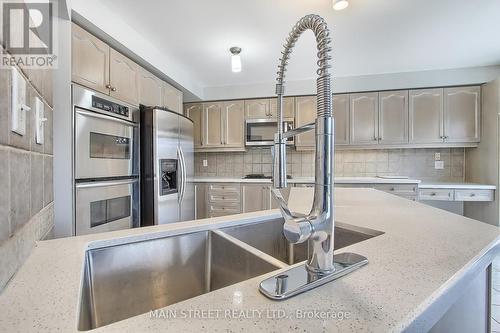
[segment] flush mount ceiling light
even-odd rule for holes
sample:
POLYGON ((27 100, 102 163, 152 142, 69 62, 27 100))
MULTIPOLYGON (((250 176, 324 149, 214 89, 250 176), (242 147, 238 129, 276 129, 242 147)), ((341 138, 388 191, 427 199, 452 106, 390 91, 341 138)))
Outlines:
POLYGON ((349 6, 349 2, 346 0, 333 0, 333 9, 339 11, 344 9, 348 7, 349 6))
POLYGON ((232 72, 236 73, 241 71, 242 68, 240 55, 241 49, 240 47, 231 47, 230 49, 231 55, 232 53, 231 60, 231 64, 232 72))

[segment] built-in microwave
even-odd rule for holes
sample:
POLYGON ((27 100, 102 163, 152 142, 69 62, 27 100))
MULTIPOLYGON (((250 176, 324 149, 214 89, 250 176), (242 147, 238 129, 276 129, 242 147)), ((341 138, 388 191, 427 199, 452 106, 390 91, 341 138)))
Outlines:
MULTIPOLYGON (((246 146, 270 146, 274 144, 274 136, 277 131, 277 123, 275 119, 250 119, 246 121, 246 146)), ((289 118, 283 119, 283 129, 285 132, 294 128, 294 120, 289 118)), ((291 137, 287 139, 287 145, 293 145, 295 140, 291 137)))

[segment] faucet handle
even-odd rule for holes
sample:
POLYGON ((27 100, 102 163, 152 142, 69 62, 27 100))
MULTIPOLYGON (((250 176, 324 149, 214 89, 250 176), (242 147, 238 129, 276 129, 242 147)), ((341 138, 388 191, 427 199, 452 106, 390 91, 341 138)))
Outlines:
POLYGON ((309 239, 312 234, 313 230, 311 222, 304 218, 300 218, 300 220, 287 220, 283 227, 283 231, 284 235, 290 243, 296 244, 301 243, 309 239))

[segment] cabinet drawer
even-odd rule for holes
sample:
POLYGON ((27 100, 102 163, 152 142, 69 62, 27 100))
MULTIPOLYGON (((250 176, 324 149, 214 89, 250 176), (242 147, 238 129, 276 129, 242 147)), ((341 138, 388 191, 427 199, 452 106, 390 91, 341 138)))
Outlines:
POLYGON ((419 199, 422 200, 431 200, 448 201, 452 201, 454 200, 454 196, 453 189, 420 189, 419 192, 419 199))
POLYGON ((489 190, 487 189, 483 190, 477 189, 458 189, 456 190, 455 191, 455 201, 493 201, 494 197, 494 195, 493 190, 489 190))
POLYGON ((208 213, 210 217, 226 216, 227 215, 239 214, 241 212, 239 204, 235 205, 225 204, 227 205, 219 205, 215 204, 217 205, 209 205, 209 211, 208 213))
POLYGON ((417 185, 413 184, 376 184, 378 185, 374 185, 374 188, 382 191, 396 194, 399 193, 409 195, 413 193, 416 194, 417 192, 417 185))
POLYGON ((239 194, 240 188, 239 184, 210 184, 209 187, 209 191, 220 192, 238 192, 239 194))
POLYGON ((239 193, 227 192, 210 192, 208 196, 209 202, 212 203, 232 203, 232 204, 236 203, 240 204, 240 198, 239 193))

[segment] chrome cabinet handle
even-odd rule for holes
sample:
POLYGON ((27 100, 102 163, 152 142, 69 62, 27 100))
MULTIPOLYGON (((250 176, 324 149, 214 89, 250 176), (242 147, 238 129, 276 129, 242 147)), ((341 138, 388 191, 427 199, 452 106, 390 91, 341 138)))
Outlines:
POLYGON ((111 87, 111 91, 113 91, 113 92, 117 90, 116 87, 111 87))
POLYGON ((112 88, 110 84, 106 84, 105 87, 105 88, 110 89, 112 88))

